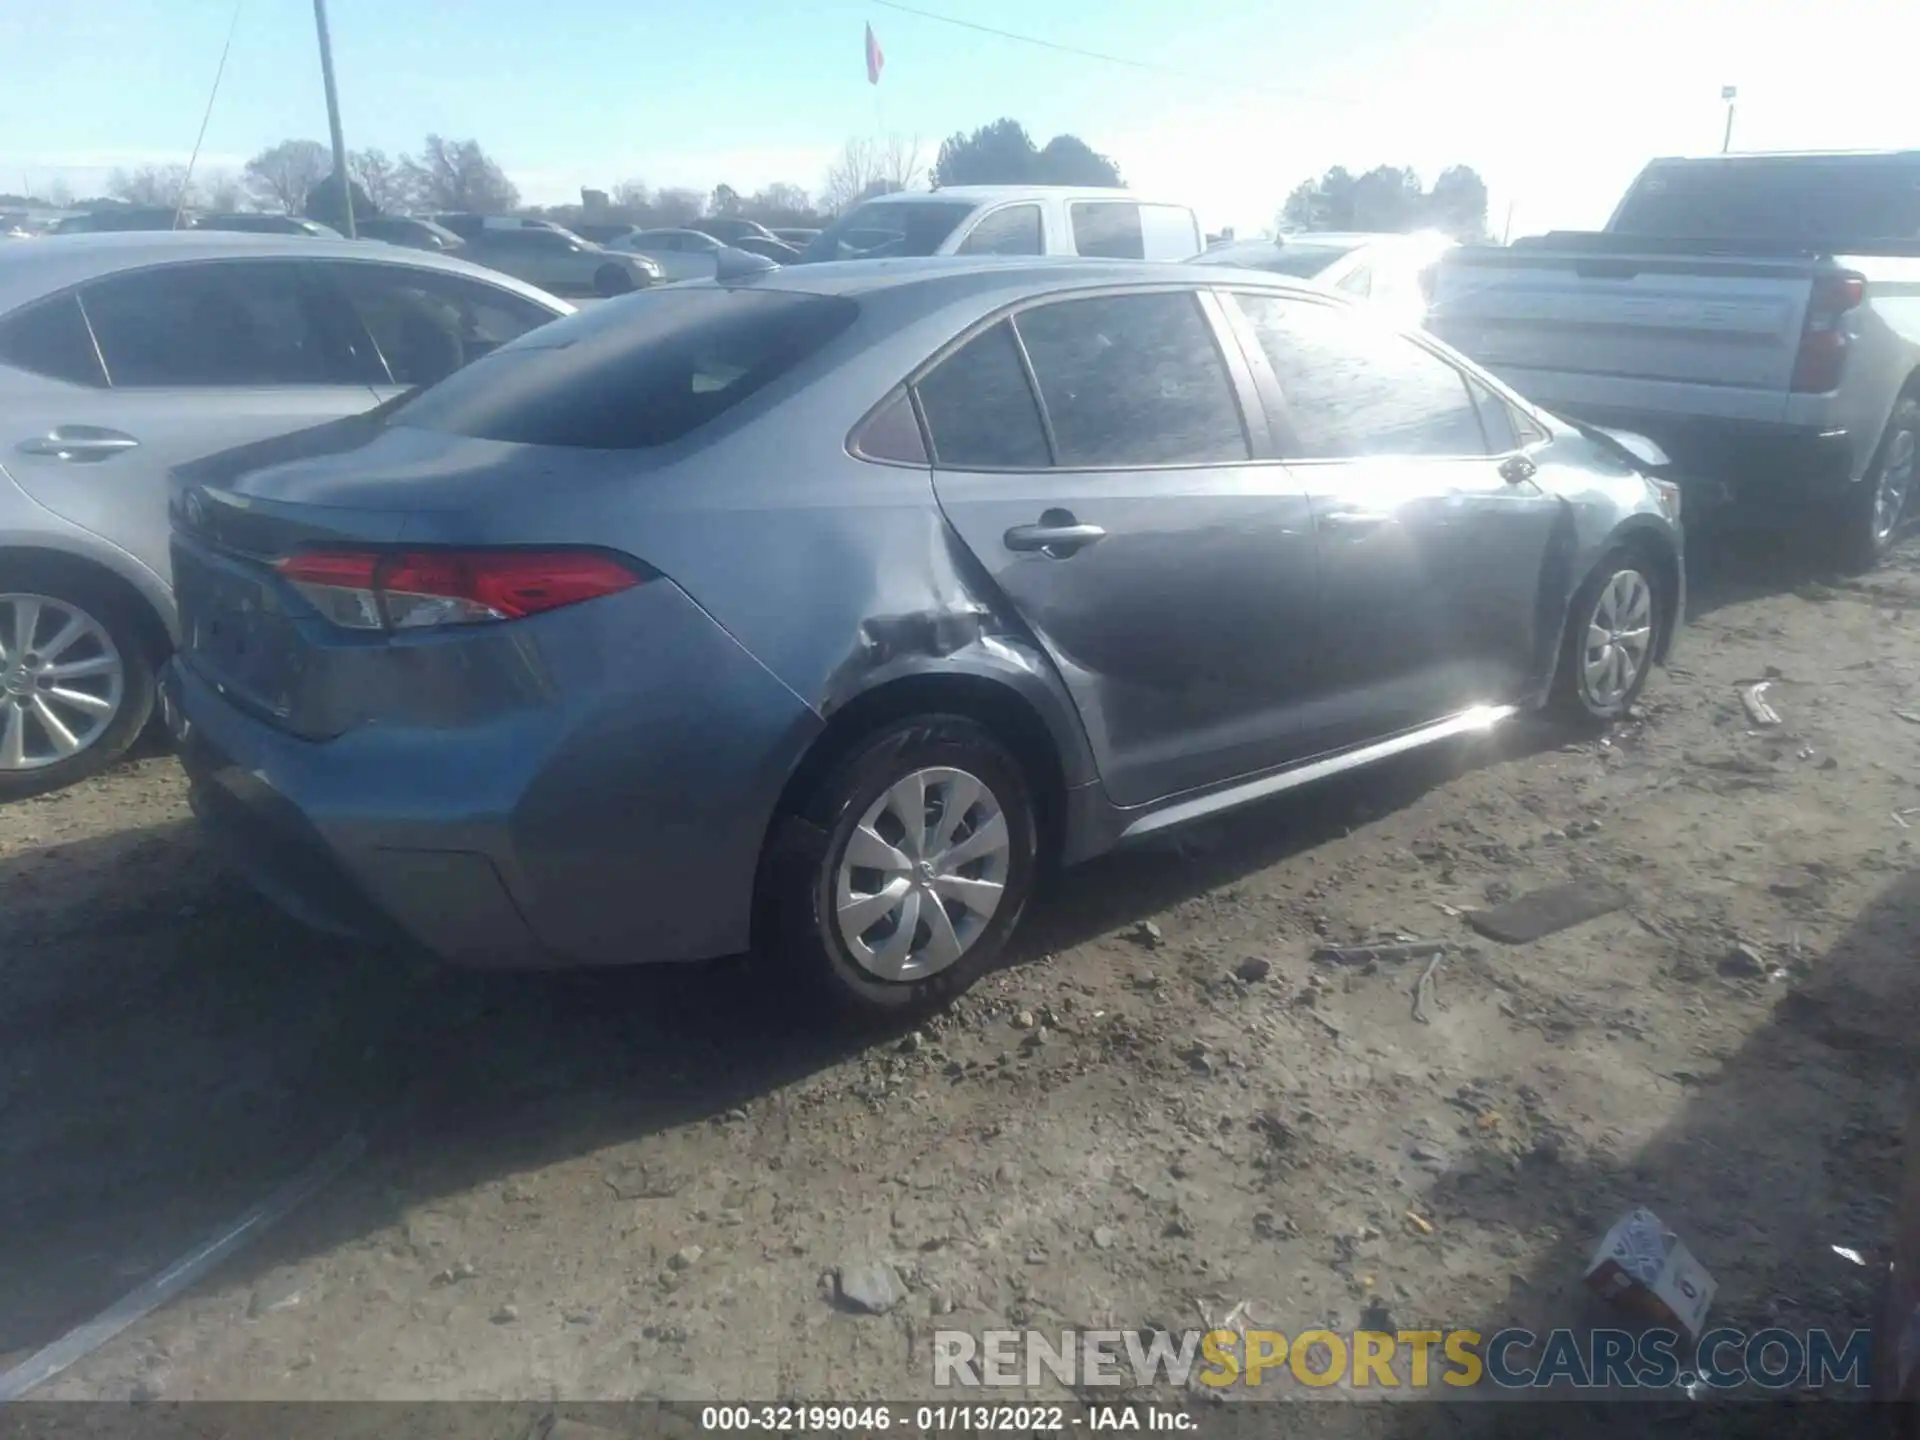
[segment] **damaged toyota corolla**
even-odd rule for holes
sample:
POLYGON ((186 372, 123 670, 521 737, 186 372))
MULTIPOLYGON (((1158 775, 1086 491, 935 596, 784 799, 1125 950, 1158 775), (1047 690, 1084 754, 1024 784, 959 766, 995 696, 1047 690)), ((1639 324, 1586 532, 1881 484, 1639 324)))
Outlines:
POLYGON ((206 830, 258 887, 308 922, 350 933, 397 932, 454 961, 487 965, 619 964, 757 952, 812 979, 854 1012, 901 1015, 943 1003, 1002 954, 1042 870, 1549 704, 1594 721, 1624 714, 1666 652, 1685 607, 1677 495, 1616 439, 1554 421, 1430 338, 1398 331, 1341 298, 1276 277, 1152 263, 968 258, 811 267, 628 296, 535 331, 427 390, 339 430, 175 474, 171 503, 183 643, 162 688, 206 830))

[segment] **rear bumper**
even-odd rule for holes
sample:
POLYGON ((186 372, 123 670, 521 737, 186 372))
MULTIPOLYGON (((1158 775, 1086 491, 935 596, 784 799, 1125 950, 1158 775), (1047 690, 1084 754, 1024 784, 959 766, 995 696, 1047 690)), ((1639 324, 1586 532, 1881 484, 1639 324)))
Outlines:
POLYGON ((1682 486, 1691 505, 1702 510, 1729 503, 1746 508, 1787 508, 1829 501, 1841 495, 1855 478, 1857 438, 1845 430, 1706 418, 1687 418, 1592 407, 1561 407, 1573 417, 1593 425, 1632 431, 1655 441, 1674 462, 1663 476, 1682 486))
POLYGON ((551 702, 449 728, 367 724, 326 742, 298 738, 233 704, 183 656, 162 676, 162 710, 179 743, 194 811, 214 848, 270 900, 304 923, 347 936, 405 938, 456 964, 511 968, 700 959, 746 949, 760 846, 785 780, 820 721, 670 583, 656 582, 571 613, 557 642, 542 645, 543 617, 519 623, 520 641, 542 664, 551 702), (607 665, 608 645, 632 651, 637 633, 661 671, 644 674, 607 665))

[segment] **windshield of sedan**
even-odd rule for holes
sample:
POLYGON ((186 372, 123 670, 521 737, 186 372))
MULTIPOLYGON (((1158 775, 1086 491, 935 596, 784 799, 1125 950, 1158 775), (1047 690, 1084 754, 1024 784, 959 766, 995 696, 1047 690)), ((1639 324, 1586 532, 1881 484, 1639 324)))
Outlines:
POLYGON ((807 262, 868 258, 933 256, 975 207, 971 201, 930 198, 921 201, 873 200, 852 209, 810 242, 801 258, 807 262))

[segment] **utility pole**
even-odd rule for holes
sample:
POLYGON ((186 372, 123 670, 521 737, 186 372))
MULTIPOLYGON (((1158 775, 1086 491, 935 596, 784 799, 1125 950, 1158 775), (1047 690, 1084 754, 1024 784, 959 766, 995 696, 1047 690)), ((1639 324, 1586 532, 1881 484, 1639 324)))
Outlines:
POLYGON ((1722 86, 1721 97, 1726 106, 1726 116, 1723 138, 1722 155, 1729 152, 1733 129, 1737 91, 1736 86, 1722 86))
POLYGON ((341 188, 343 232, 347 238, 356 238, 352 196, 332 59, 330 37, 324 0, 314 0, 314 9, 335 171, 341 188))

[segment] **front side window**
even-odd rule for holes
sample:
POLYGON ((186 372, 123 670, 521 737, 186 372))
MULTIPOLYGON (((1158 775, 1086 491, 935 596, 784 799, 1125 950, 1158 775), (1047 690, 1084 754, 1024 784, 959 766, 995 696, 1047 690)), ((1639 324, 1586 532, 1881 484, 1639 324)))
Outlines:
POLYGON ((92 387, 105 387, 106 381, 77 298, 69 294, 28 306, 0 322, 0 362, 46 377, 92 387))
POLYGON ((161 267, 113 276, 83 287, 81 298, 113 387, 227 386, 240 387, 350 384, 359 378, 350 349, 321 311, 300 263, 251 260, 161 267))
POLYGON ((1355 309, 1278 296, 1241 292, 1235 297, 1251 322, 1284 394, 1294 443, 1289 459, 1333 459, 1372 456, 1475 456, 1490 453, 1464 375, 1441 358, 1355 309))
POLYGON ((935 464, 952 469, 1044 469, 1052 463, 1047 438, 1010 324, 1002 320, 972 339, 920 380, 917 391, 932 439, 935 464))
POLYGON ((1373 273, 1370 267, 1362 265, 1351 270, 1338 281, 1335 288, 1357 298, 1369 298, 1373 290, 1373 273))
POLYGON ((541 306, 507 291, 459 276, 386 265, 340 262, 329 267, 360 321, 377 346, 394 383, 409 386, 430 385, 556 316, 541 306))
POLYGON ((1017 204, 989 214, 980 221, 960 245, 957 253, 968 254, 1025 256, 1045 254, 1041 209, 1036 204, 1017 204))
POLYGON ((1193 292, 1151 292, 1062 301, 1022 312, 1015 323, 1032 365, 1057 447, 1056 463, 1063 466, 1116 467, 1245 461, 1250 455, 1238 403, 1211 328, 1193 292))
POLYGON ((1139 204, 1128 201, 1075 201, 1070 204, 1069 211, 1076 251, 1081 256, 1102 258, 1145 259, 1146 255, 1139 204))
POLYGON ((846 298, 768 291, 666 287, 635 309, 610 306, 583 311, 538 328, 423 391, 391 414, 391 423, 507 443, 606 449, 639 449, 668 444, 689 435, 800 365, 851 325, 859 307, 846 298))

